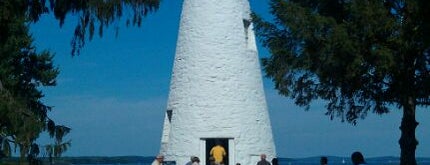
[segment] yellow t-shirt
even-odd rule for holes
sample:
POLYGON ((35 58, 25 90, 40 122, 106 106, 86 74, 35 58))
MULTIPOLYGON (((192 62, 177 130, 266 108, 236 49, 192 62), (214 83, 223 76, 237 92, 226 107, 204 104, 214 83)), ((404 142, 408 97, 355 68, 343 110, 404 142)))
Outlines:
POLYGON ((223 158, 226 154, 225 150, 222 146, 218 145, 215 146, 211 149, 210 154, 211 155, 214 157, 216 163, 221 163, 223 160, 223 158))

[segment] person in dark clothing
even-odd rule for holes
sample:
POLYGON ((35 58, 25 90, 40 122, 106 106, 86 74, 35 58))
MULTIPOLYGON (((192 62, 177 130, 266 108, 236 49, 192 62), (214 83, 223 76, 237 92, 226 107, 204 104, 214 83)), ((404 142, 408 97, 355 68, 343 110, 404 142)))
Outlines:
POLYGON ((322 165, 327 165, 328 163, 328 158, 324 156, 322 158, 321 156, 320 163, 322 165))
POLYGON ((357 152, 354 152, 351 156, 351 158, 353 165, 358 165, 367 164, 364 159, 364 157, 361 152, 355 151, 357 152))
POLYGON ((272 159, 272 165, 278 165, 278 157, 277 159, 276 157, 272 159))
POLYGON ((269 163, 266 159, 266 155, 265 154, 261 154, 260 156, 261 160, 256 164, 259 165, 271 165, 270 162, 269 163))

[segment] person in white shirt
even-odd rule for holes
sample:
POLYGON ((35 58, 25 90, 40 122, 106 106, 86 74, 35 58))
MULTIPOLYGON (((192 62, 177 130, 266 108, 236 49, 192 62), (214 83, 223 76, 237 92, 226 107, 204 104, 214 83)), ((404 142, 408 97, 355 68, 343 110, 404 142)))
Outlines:
POLYGON ((153 161, 151 165, 162 165, 163 164, 164 156, 162 155, 157 155, 154 161, 153 161))

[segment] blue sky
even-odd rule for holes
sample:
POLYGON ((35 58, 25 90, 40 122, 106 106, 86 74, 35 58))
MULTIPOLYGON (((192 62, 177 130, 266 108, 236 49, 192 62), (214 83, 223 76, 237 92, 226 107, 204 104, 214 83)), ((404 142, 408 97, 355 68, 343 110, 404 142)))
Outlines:
MULTIPOLYGON (((50 16, 45 16, 31 28, 38 50, 45 49, 56 52, 55 63, 61 70, 56 87, 44 89, 46 96, 44 100, 48 104, 55 107, 49 116, 59 123, 71 127, 72 131, 67 138, 72 140, 72 148, 64 154, 68 156, 117 156, 126 155, 153 156, 158 153, 164 114, 167 101, 172 65, 175 52, 181 5, 182 1, 163 1, 158 11, 145 18, 141 28, 123 26, 125 23, 120 22, 119 37, 115 37, 114 28, 106 29, 103 38, 94 37, 93 41, 87 43, 80 56, 70 57, 70 44, 76 19, 73 15, 67 18, 64 27, 60 29, 57 21, 50 16)), ((398 142, 400 131, 401 111, 394 109, 392 113, 382 116, 371 114, 364 120, 360 120, 357 126, 346 123, 342 123, 337 119, 332 121, 325 115, 324 103, 314 103, 309 111, 305 111, 301 108, 294 105, 292 100, 278 95, 271 81, 265 78, 264 84, 278 157, 303 157, 324 155, 343 156, 349 156, 353 151, 360 150, 366 157, 383 156, 400 156, 400 149, 398 142)), ((416 133, 419 143, 416 156, 430 156, 430 134, 430 112, 420 108, 417 113, 417 119, 420 124, 417 129, 416 133)), ((268 0, 251 0, 251 6, 254 11, 268 18, 268 0)), ((261 57, 269 56, 267 51, 259 45, 259 52, 261 57)), ((41 143, 47 142, 42 135, 41 143)))

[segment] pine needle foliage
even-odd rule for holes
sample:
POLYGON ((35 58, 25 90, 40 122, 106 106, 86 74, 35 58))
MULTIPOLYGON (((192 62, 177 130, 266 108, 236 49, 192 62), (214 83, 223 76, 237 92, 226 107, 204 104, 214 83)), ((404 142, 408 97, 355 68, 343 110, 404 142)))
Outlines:
POLYGON ((102 37, 104 29, 113 23, 118 31, 118 22, 122 17, 126 17, 126 26, 141 26, 142 20, 147 14, 158 9, 160 1, 155 0, 42 0, 0 0, 0 164, 3 157, 9 157, 18 150, 22 161, 26 161, 30 164, 41 164, 37 157, 42 152, 36 140, 42 132, 47 132, 54 142, 43 147, 49 155, 51 162, 53 157, 60 157, 71 145, 71 140, 66 141, 62 139, 72 130, 66 126, 57 124, 47 116, 52 107, 41 101, 44 96, 41 87, 56 86, 56 78, 60 70, 53 64, 54 53, 44 50, 39 52, 33 44, 33 38, 29 32, 29 26, 39 20, 43 14, 52 14, 59 21, 59 29, 65 23, 66 17, 72 15, 80 19, 74 29, 71 45, 72 47, 71 56, 78 55, 87 41, 91 40, 96 32, 102 37))
POLYGON ((356 124, 359 119, 364 119, 369 113, 384 114, 390 112, 394 106, 404 111, 400 129, 402 133, 399 141, 401 149, 401 165, 415 165, 415 150, 418 143, 415 137, 415 129, 418 124, 415 119, 415 111, 417 106, 427 107, 430 103, 430 9, 430 2, 425 0, 271 0, 270 3, 273 20, 267 21, 256 15, 253 16, 257 35, 265 47, 269 49, 271 56, 263 59, 263 66, 267 76, 272 79, 279 93, 294 99, 296 104, 309 110, 312 100, 326 100, 326 114, 332 119, 337 117, 344 121, 356 124))

